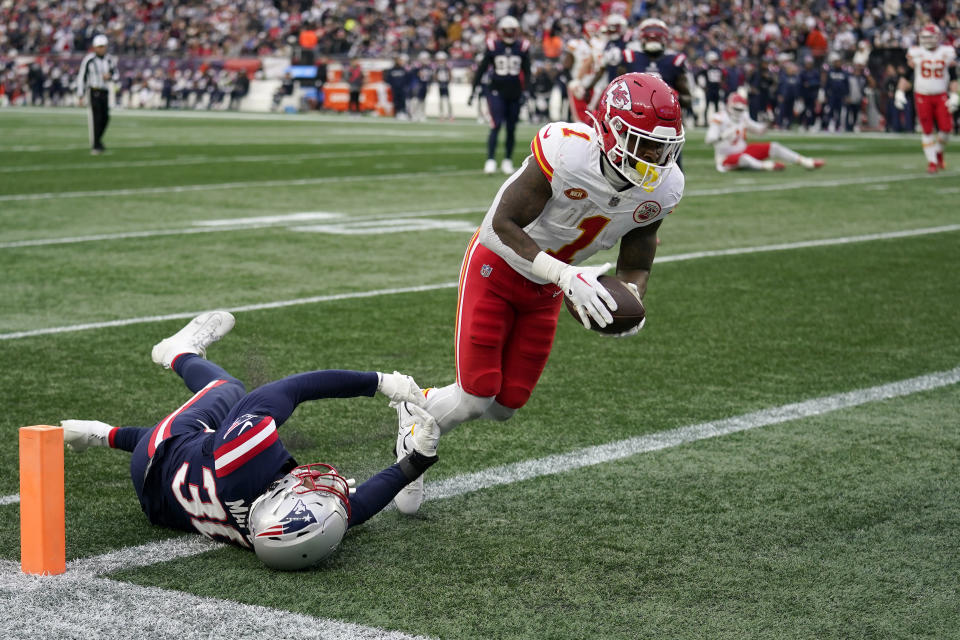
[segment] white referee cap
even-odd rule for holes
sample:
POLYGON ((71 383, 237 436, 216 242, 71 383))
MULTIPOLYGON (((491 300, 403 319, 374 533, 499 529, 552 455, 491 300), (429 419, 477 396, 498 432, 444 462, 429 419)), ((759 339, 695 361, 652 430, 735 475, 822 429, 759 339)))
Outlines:
POLYGON ((98 34, 93 39, 93 47, 107 46, 108 40, 106 36, 102 34, 98 34))

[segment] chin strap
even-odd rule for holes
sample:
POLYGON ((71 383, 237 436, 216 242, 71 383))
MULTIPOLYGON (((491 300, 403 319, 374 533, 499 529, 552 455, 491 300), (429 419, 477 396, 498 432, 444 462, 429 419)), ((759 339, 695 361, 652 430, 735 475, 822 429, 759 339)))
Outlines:
POLYGON ((607 157, 605 153, 601 150, 600 158, 601 172, 604 177, 611 186, 618 191, 624 191, 634 185, 616 169, 607 157))

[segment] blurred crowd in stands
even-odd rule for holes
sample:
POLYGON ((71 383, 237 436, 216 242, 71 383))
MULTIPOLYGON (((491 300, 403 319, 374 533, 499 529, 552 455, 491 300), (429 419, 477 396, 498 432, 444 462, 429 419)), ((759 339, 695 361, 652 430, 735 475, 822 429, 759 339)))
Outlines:
POLYGON ((890 110, 897 77, 907 73, 904 53, 926 21, 939 23, 947 44, 960 44, 960 0, 407 0, 0 0, 0 104, 19 96, 19 103, 64 103, 76 73, 70 62, 87 50, 94 35, 105 32, 124 72, 121 91, 129 105, 235 107, 243 97, 249 77, 204 61, 277 55, 307 65, 364 58, 396 59, 401 54, 411 61, 443 51, 452 67, 472 66, 499 17, 510 14, 518 19, 542 74, 540 92, 548 81, 563 83, 561 60, 568 41, 582 36, 585 24, 616 12, 626 17, 631 28, 645 17, 658 17, 670 25, 670 49, 687 54, 687 68, 705 101, 721 103, 728 93, 745 86, 753 115, 781 127, 805 127, 914 129, 910 109, 890 110), (825 123, 826 112, 837 95, 827 95, 830 73, 836 67, 848 75, 843 121, 825 123), (13 63, 21 56, 37 56, 27 75, 13 63))

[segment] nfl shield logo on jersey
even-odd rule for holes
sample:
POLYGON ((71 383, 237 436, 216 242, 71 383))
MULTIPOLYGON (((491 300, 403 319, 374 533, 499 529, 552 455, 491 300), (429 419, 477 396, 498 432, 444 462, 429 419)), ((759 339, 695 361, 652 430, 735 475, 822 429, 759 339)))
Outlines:
POLYGON ((616 207, 620 202, 620 197, 616 195, 615 195, 610 198, 610 199, 608 203, 608 206, 612 207, 616 207))
POLYGON ((490 276, 492 272, 492 266, 488 264, 483 264, 480 271, 482 277, 486 278, 490 276))

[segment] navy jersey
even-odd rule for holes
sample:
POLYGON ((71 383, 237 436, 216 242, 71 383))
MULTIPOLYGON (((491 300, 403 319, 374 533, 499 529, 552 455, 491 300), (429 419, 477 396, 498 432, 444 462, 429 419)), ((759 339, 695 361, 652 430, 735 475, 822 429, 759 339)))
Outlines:
POLYGON ((531 76, 530 69, 531 64, 529 51, 530 45, 526 39, 518 39, 509 44, 498 38, 491 37, 486 40, 486 50, 475 75, 473 85, 475 91, 487 69, 491 69, 490 82, 488 90, 491 94, 498 95, 506 100, 519 100, 524 93, 525 87, 531 76))
POLYGON ((847 71, 841 68, 837 68, 831 67, 826 74, 826 80, 825 93, 831 98, 836 98, 843 97, 849 92, 849 75, 847 71))
POLYGON ((671 87, 676 89, 679 77, 685 72, 685 54, 665 53, 655 58, 644 52, 627 49, 624 53, 624 60, 627 67, 626 72, 649 73, 658 76, 671 87))
POLYGON ((247 516, 250 505, 275 480, 279 479, 297 465, 278 437, 278 429, 301 402, 330 397, 374 396, 378 383, 377 373, 330 370, 294 375, 263 386, 248 394, 236 378, 213 379, 186 403, 159 423, 136 444, 131 461, 131 476, 143 510, 152 524, 194 532, 247 548, 251 547, 247 516))
POLYGON ((801 87, 804 92, 814 92, 820 89, 821 81, 821 72, 819 68, 802 69, 800 74, 801 80, 801 87))
POLYGON ((626 56, 628 50, 624 39, 616 39, 606 43, 603 54, 603 61, 607 74, 607 81, 608 83, 623 73, 629 72, 629 67, 626 72, 621 69, 625 66, 629 66, 626 56))
POLYGON ((397 65, 387 70, 384 75, 384 79, 394 92, 395 96, 399 92, 405 94, 409 82, 408 71, 403 66, 397 65))
POLYGON ((781 70, 778 83, 778 94, 783 96, 792 97, 796 97, 799 91, 801 81, 799 75, 795 73, 793 74, 789 73, 785 70, 781 70))

